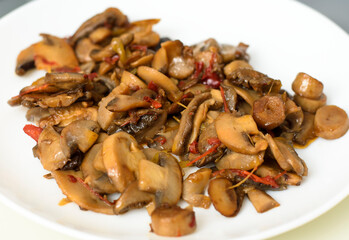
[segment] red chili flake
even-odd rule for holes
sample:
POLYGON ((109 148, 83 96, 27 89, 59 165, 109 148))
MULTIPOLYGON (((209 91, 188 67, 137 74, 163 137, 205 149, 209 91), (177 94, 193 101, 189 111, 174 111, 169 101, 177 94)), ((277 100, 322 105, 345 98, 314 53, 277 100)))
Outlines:
POLYGON ((44 130, 41 128, 31 124, 28 124, 24 126, 23 131, 28 135, 33 138, 37 143, 41 132, 44 130))
POLYGON ((216 144, 218 145, 215 145, 208 150, 203 154, 199 156, 187 164, 187 166, 190 166, 201 159, 212 153, 216 151, 220 144, 216 144))
POLYGON ((153 140, 157 142, 158 142, 162 145, 164 145, 167 141, 167 140, 164 136, 161 136, 157 137, 153 140))
MULTIPOLYGON (((276 182, 274 178, 270 176, 262 177, 260 177, 254 174, 252 174, 249 178, 255 182, 260 183, 267 185, 269 185, 273 187, 274 188, 278 188, 279 186, 276 182)), ((231 169, 229 170, 236 173, 240 176, 245 178, 246 177, 250 174, 250 172, 242 170, 236 169, 231 169)))
POLYGON ((73 183, 76 183, 77 181, 77 179, 72 175, 68 175, 69 181, 73 183))
POLYGON ((194 141, 190 144, 189 145, 189 151, 194 154, 198 154, 199 153, 198 148, 198 143, 196 140, 194 141))
POLYGON ((147 51, 148 47, 145 45, 132 45, 130 46, 131 50, 139 50, 145 52, 147 51))
POLYGON ((34 57, 34 61, 38 60, 36 59, 40 60, 45 64, 51 66, 58 65, 57 62, 53 61, 50 61, 48 60, 44 57, 39 55, 35 55, 34 57))
POLYGON ((185 86, 185 81, 179 81, 178 86, 180 89, 185 86))
POLYGON ((187 98, 191 95, 189 93, 185 94, 180 98, 183 99, 187 98))
POLYGON ((109 64, 113 65, 120 59, 119 55, 115 54, 117 55, 115 55, 111 57, 107 57, 103 58, 103 61, 109 64))
POLYGON ((196 221, 195 214, 193 214, 191 222, 189 223, 189 227, 192 228, 196 226, 196 221))
POLYGON ((158 92, 158 86, 152 81, 150 81, 148 85, 148 89, 153 90, 153 91, 158 92))
POLYGON ((104 26, 105 27, 109 29, 112 29, 113 26, 106 20, 103 24, 104 26))
POLYGON ((136 85, 132 85, 130 86, 129 86, 132 91, 138 91, 140 88, 140 86, 136 85))
POLYGON ((221 144, 221 141, 217 138, 208 138, 207 140, 208 144, 212 145, 221 144))
POLYGON ((287 173, 286 169, 285 171, 284 171, 280 173, 274 177, 274 180, 276 180, 283 176, 283 175, 287 173))
POLYGON ((87 78, 91 81, 95 80, 94 79, 94 78, 98 77, 98 74, 94 72, 95 73, 85 74, 84 73, 84 78, 87 78))
POLYGON ((204 63, 202 62, 195 62, 195 69, 194 76, 192 77, 197 78, 198 78, 203 69, 204 65, 204 63))
POLYGON ((145 96, 143 100, 147 102, 151 103, 151 106, 156 109, 158 109, 162 107, 162 104, 159 102, 147 96, 145 96))
POLYGON ((213 88, 217 88, 219 87, 222 80, 220 78, 217 73, 216 74, 213 70, 214 59, 216 58, 216 54, 214 53, 213 53, 211 58, 209 66, 205 69, 204 73, 201 80, 202 80, 203 84, 205 84, 212 87, 213 88))
POLYGON ((22 92, 20 92, 19 96, 22 96, 29 93, 34 92, 41 91, 46 89, 51 85, 47 84, 42 84, 44 85, 34 86, 33 86, 26 90, 22 92))
POLYGON ((81 71, 80 67, 78 66, 77 66, 73 68, 67 67, 59 67, 54 69, 54 72, 65 73, 76 73, 81 71))

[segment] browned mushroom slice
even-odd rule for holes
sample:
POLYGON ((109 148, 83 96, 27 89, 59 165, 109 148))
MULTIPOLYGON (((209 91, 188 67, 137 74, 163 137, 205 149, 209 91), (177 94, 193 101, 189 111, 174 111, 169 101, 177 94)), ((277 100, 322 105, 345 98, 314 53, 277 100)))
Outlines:
POLYGON ((265 96, 254 102, 253 107, 253 117, 259 127, 266 128, 264 129, 270 130, 277 127, 283 123, 286 117, 285 112, 285 104, 281 97, 279 96, 265 96))
MULTIPOLYGON (((79 103, 75 103, 67 107, 61 108, 48 108, 49 116, 41 118, 40 117, 39 124, 40 128, 44 128, 47 126, 52 126, 56 125, 62 127, 64 127, 68 125, 72 122, 78 120, 88 120, 97 121, 97 108, 95 107, 89 107, 85 104, 80 102, 79 103)), ((29 115, 29 110, 28 113, 29 115)))
POLYGON ((304 112, 304 119, 300 128, 300 131, 296 133, 293 139, 297 144, 303 145, 303 146, 307 144, 308 141, 315 138, 316 136, 314 132, 314 119, 315 115, 307 112, 304 112))
POLYGON ((84 182, 93 188, 96 192, 101 193, 108 193, 106 194, 115 193, 116 191, 115 187, 112 183, 108 177, 104 172, 99 171, 95 169, 93 164, 95 160, 102 152, 102 143, 98 143, 93 146, 86 154, 80 167, 84 177, 84 182))
POLYGON ((117 96, 121 94, 128 94, 130 90, 129 88, 126 84, 122 83, 120 85, 113 89, 113 90, 109 95, 105 97, 99 102, 98 115, 98 122, 102 129, 107 130, 110 125, 118 113, 116 112, 112 112, 106 109, 107 104, 113 99, 117 96))
POLYGON ((37 69, 43 69, 47 71, 65 67, 73 69, 79 66, 78 61, 72 48, 64 39, 53 36, 46 34, 41 34, 43 41, 34 44, 34 53, 35 65, 37 69))
POLYGON ((119 112, 128 111, 137 108, 147 108, 151 106, 151 103, 148 102, 143 100, 144 99, 141 100, 133 96, 123 95, 118 95, 112 100, 108 103, 106 107, 109 111, 114 112, 119 112))
POLYGON ((151 217, 152 222, 151 223, 151 230, 156 234, 161 236, 176 237, 187 235, 192 233, 195 231, 196 227, 195 213, 191 210, 187 209, 183 209, 177 206, 162 206, 157 208, 152 212, 151 217))
POLYGON ((203 168, 191 174, 184 180, 183 185, 183 191, 182 198, 187 202, 195 207, 201 207, 206 209, 210 207, 211 201, 209 197, 204 195, 203 193, 209 181, 211 174, 212 170, 207 168, 203 168))
POLYGON ((69 90, 70 90, 79 86, 80 85, 85 84, 87 83, 87 79, 85 78, 83 74, 77 73, 46 73, 44 80, 46 85, 47 84, 52 85, 60 89, 69 90))
POLYGON ((156 70, 152 68, 145 66, 139 66, 137 70, 137 74, 146 82, 149 84, 151 81, 165 90, 168 95, 168 97, 172 102, 176 102, 179 101, 183 94, 178 88, 174 82, 170 80, 167 76, 156 70))
POLYGON ((161 47, 155 54, 153 59, 152 60, 151 67, 162 73, 166 74, 168 69, 168 62, 167 53, 165 48, 161 47))
POLYGON ((276 182, 281 185, 294 185, 298 186, 301 184, 302 178, 302 177, 294 173, 286 172, 283 173, 283 170, 277 167, 268 166, 263 164, 264 165, 259 166, 255 173, 257 175, 261 177, 265 177, 269 176, 274 178, 277 177, 276 182))
POLYGON ((279 165, 282 169, 288 171, 292 170, 294 171, 299 175, 306 176, 308 170, 306 165, 304 161, 300 158, 291 145, 287 143, 285 139, 281 138, 275 138, 273 139, 268 133, 265 137, 269 143, 270 149, 275 159, 279 165))
POLYGON ((27 48, 21 51, 17 57, 15 70, 16 74, 21 76, 23 75, 29 70, 35 67, 34 60, 35 53, 34 52, 34 45, 32 45, 27 48))
POLYGON ((178 164, 177 160, 169 154, 162 152, 158 153, 158 161, 159 165, 150 161, 146 160, 141 160, 139 166, 139 177, 138 186, 140 190, 155 193, 157 206, 166 203, 170 205, 175 205, 179 200, 181 196, 182 192, 182 174, 181 169, 178 164))
POLYGON ((193 121, 195 113, 197 110, 200 104, 212 96, 211 95, 210 93, 203 93, 199 95, 198 95, 191 101, 187 107, 187 109, 183 112, 178 132, 174 140, 174 142, 172 148, 172 152, 175 154, 179 155, 183 155, 187 149, 189 142, 190 135, 192 131, 193 127, 193 121))
POLYGON ((144 45, 150 47, 155 46, 159 43, 160 39, 160 35, 153 31, 152 32, 152 27, 160 21, 160 19, 145 19, 147 20, 143 20, 132 22, 128 30, 128 32, 133 33, 134 35, 133 44, 144 45))
POLYGON ((252 66, 245 61, 241 60, 235 60, 229 63, 230 64, 225 65, 224 70, 224 74, 227 76, 231 74, 233 72, 239 68, 244 68, 253 69, 252 66))
POLYGON ((95 49, 91 50, 89 55, 92 60, 98 62, 100 62, 109 57, 111 57, 115 55, 116 54, 114 50, 113 49, 111 44, 108 45, 101 49, 95 49))
POLYGON ((305 111, 312 113, 315 113, 318 109, 326 104, 327 98, 325 94, 323 94, 317 99, 312 99, 303 97, 296 94, 294 97, 294 101, 305 111))
POLYGON ((221 213, 222 215, 227 217, 231 217, 235 216, 235 215, 238 210, 238 202, 237 195, 234 189, 230 189, 228 188, 232 186, 232 183, 228 180, 224 178, 219 178, 215 179, 212 179, 209 184, 208 191, 208 193, 211 199, 212 203, 217 211, 221 213))
POLYGON ((105 10, 105 11, 94 16, 83 23, 69 40, 70 44, 73 45, 81 38, 85 37, 86 36, 98 27, 107 24, 109 24, 113 26, 122 27, 127 26, 128 22, 127 16, 122 13, 119 9, 115 8, 109 8, 105 10))
POLYGON ((216 164, 216 166, 219 170, 224 169, 235 169, 246 170, 250 170, 261 165, 263 163, 264 159, 264 151, 261 152, 255 155, 251 155, 243 154, 235 152, 229 150, 216 164))
POLYGON ((285 110, 286 118, 284 122, 280 127, 288 132, 297 132, 301 130, 301 128, 304 118, 304 114, 301 107, 298 107, 290 98, 286 97, 285 106, 285 110))
POLYGON ((292 84, 292 88, 295 93, 303 97, 313 99, 318 99, 321 97, 323 90, 323 84, 319 81, 316 79, 305 73, 299 72, 301 73, 298 73, 295 79, 292 84))
POLYGON ((117 201, 116 202, 114 208, 114 213, 118 215, 118 214, 122 214, 126 212, 131 209, 140 208, 144 207, 146 205, 154 200, 154 194, 142 191, 138 189, 138 183, 139 182, 135 181, 129 185, 121 195, 117 201))
MULTIPOLYGON (((254 102, 258 100, 260 97, 258 93, 252 90, 248 89, 241 88, 236 86, 232 85, 235 90, 237 94, 238 95, 242 98, 252 107, 254 102)), ((228 83, 227 85, 229 86, 228 83)))
POLYGON ((124 192, 128 185, 135 180, 138 173, 138 169, 139 161, 145 158, 144 154, 139 148, 137 141, 130 135, 124 132, 119 132, 112 135, 105 139, 103 143, 103 161, 109 177, 113 182, 118 192, 124 192))
POLYGON ((248 88, 251 88, 256 91, 266 93, 270 92, 274 93, 278 93, 281 87, 281 83, 280 80, 275 80, 271 78, 270 78, 266 75, 254 70, 247 68, 238 68, 238 69, 231 73, 227 78, 231 83, 248 88))
POLYGON ((86 38, 79 40, 75 48, 75 52, 79 62, 84 63, 92 61, 92 59, 90 55, 91 52, 96 49, 96 50, 100 50, 101 48, 100 46, 92 43, 90 39, 86 38))
POLYGON ((269 195, 263 191, 258 189, 250 189, 246 191, 249 199, 252 203, 258 213, 263 213, 272 209, 281 205, 276 201, 269 195))
POLYGON ((43 165, 43 168, 49 171, 53 171, 61 168, 69 161, 68 159, 64 154, 61 147, 60 140, 60 134, 58 134, 51 126, 47 126, 41 133, 39 137, 38 144, 38 149, 37 153, 42 165, 43 165))
POLYGON ((72 201, 79 205, 83 209, 94 211, 94 212, 112 215, 114 214, 113 209, 113 205, 107 200, 103 198, 97 193, 89 186, 83 182, 81 172, 78 172, 71 170, 67 171, 53 171, 52 174, 63 193, 72 201))
POLYGON ((249 61, 249 56, 246 52, 249 45, 248 45, 241 42, 236 46, 234 46, 227 44, 221 44, 220 49, 220 53, 222 56, 224 64, 225 63, 235 60, 243 60, 247 62, 249 61))
POLYGON ((226 84, 228 83, 226 80, 221 83, 221 87, 223 88, 224 93, 224 97, 230 111, 232 112, 236 111, 236 106, 238 101, 237 97, 237 93, 233 86, 229 85, 231 84, 226 84))
POLYGON ((30 94, 23 96, 23 101, 28 100, 30 101, 32 96, 34 101, 36 101, 36 105, 37 105, 43 108, 50 108, 67 107, 74 103, 75 102, 80 98, 84 96, 84 94, 81 88, 76 88, 78 89, 69 90, 62 92, 50 95, 51 96, 44 96, 41 98, 34 95, 34 96, 30 94))
POLYGON ((150 65, 151 62, 154 56, 151 52, 150 54, 148 54, 129 64, 132 68, 136 68, 140 66, 146 66, 150 65))
POLYGON ((70 158, 75 151, 79 150, 84 153, 94 144, 97 139, 100 128, 97 122, 89 120, 78 120, 73 122, 66 127, 62 131, 60 140, 61 148, 66 157, 70 158))
POLYGON ((260 134, 258 130, 257 126, 253 119, 251 115, 246 115, 239 117, 235 117, 234 115, 227 113, 221 113, 215 122, 215 126, 218 138, 221 142, 231 150, 237 152, 245 154, 257 154, 261 151, 265 150, 268 145, 267 141, 262 138, 256 139, 257 141, 253 143, 250 142, 254 139, 249 136, 252 135, 256 135, 260 134))
POLYGON ((97 43, 101 42, 107 38, 112 35, 112 31, 108 28, 103 26, 104 27, 99 27, 89 34, 89 38, 93 43, 97 43))
POLYGON ((172 59, 168 59, 169 61, 168 74, 172 77, 178 79, 185 79, 187 78, 194 72, 195 68, 195 60, 193 56, 191 48, 187 47, 183 47, 185 48, 180 48, 180 52, 181 54, 177 56, 168 52, 167 54, 170 58, 173 55, 172 59))

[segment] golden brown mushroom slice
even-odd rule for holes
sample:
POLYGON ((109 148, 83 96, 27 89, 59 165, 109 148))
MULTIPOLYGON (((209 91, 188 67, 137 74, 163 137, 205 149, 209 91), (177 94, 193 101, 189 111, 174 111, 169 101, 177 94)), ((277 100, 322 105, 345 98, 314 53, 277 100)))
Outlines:
POLYGON ((150 47, 155 46, 159 43, 160 39, 160 38, 159 34, 153 31, 152 30, 153 25, 157 24, 160 20, 161 19, 145 19, 147 20, 143 20, 132 22, 129 27, 128 32, 134 34, 133 44, 144 45, 150 47))
POLYGON ((305 111, 312 113, 316 113, 316 112, 318 109, 326 104, 327 98, 325 94, 321 94, 321 95, 318 99, 314 99, 306 98, 296 94, 294 97, 294 101, 305 111))
POLYGON ((157 208, 152 212, 151 217, 152 222, 150 224, 152 232, 158 235, 163 236, 174 237, 178 237, 190 234, 194 232, 196 228, 196 223, 195 214, 193 210, 183 209, 177 206, 162 206, 157 208))
POLYGON ((82 173, 71 170, 67 171, 53 171, 52 174, 61 190, 69 199, 77 204, 83 209, 94 211, 94 212, 112 215, 114 214, 113 209, 113 204, 106 199, 102 197, 83 181, 82 177, 82 173))
POLYGON ((146 89, 147 87, 147 85, 135 75, 125 70, 123 73, 120 81, 125 84, 131 89, 146 89))
POLYGON ((298 95, 306 98, 315 99, 315 100, 320 98, 322 94, 323 90, 323 85, 321 82, 307 74, 302 72, 301 72, 299 73, 298 73, 295 79, 292 84, 292 88, 294 92, 298 95))
POLYGON ((253 69, 252 66, 245 61, 241 60, 235 60, 224 66, 224 72, 225 76, 227 76, 231 74, 233 72, 239 68, 244 68, 253 69))
POLYGON ((118 215, 118 214, 122 214, 130 210, 130 209, 141 208, 145 206, 154 200, 154 194, 139 190, 138 187, 138 183, 139 182, 135 181, 129 185, 121 195, 119 198, 116 202, 114 208, 114 213, 118 215))
POLYGON ((78 61, 72 48, 66 41, 65 39, 59 38, 51 35, 45 34, 40 34, 44 39, 40 42, 34 44, 34 53, 35 65, 37 69, 42 69, 48 71, 52 69, 53 70, 57 68, 62 68, 66 67, 67 68, 74 69, 79 66, 78 61))
POLYGON ((264 151, 259 152, 259 153, 254 155, 244 154, 239 153, 229 150, 216 164, 216 166, 219 170, 224 169, 235 169, 246 170, 250 170, 261 165, 263 163, 264 159, 264 151))
POLYGON ((191 174, 184 180, 183 185, 183 191, 182 198, 188 203, 195 207, 201 207, 206 209, 210 207, 211 201, 209 197, 204 195, 203 193, 205 189, 208 184, 212 171, 211 169, 207 168, 203 168, 191 174))
POLYGON ((264 151, 268 146, 267 141, 262 138, 256 138, 254 143, 250 142, 255 140, 249 135, 258 135, 260 134, 256 124, 251 115, 245 115, 240 117, 236 117, 232 114, 226 113, 221 113, 215 122, 215 126, 218 138, 221 142, 231 150, 237 152, 245 154, 257 154, 261 151, 264 151))
POLYGON ((140 159, 145 159, 145 154, 141 151, 137 142, 133 137, 125 132, 118 132, 106 138, 103 143, 103 161, 109 177, 113 182, 118 192, 124 192, 128 185, 135 180, 138 174, 138 167, 140 159))
POLYGON ((34 50, 34 44, 21 51, 17 57, 15 70, 16 74, 20 76, 24 75, 27 71, 35 67, 34 60, 35 53, 34 50))
POLYGON ((76 55, 79 61, 79 62, 84 63, 92 61, 92 59, 90 55, 93 50, 100 50, 101 48, 100 46, 95 44, 88 38, 84 38, 80 40, 79 40, 76 45, 75 50, 76 55))
POLYGON ((252 203, 258 213, 263 213, 272 209, 281 205, 276 201, 269 195, 263 191, 258 189, 252 188, 254 189, 251 189, 247 190, 247 194, 249 199, 252 203))
POLYGON ((83 153, 87 152, 90 147, 94 144, 97 139, 100 128, 97 122, 89 120, 78 120, 73 122, 66 127, 62 130, 60 140, 61 148, 66 157, 70 158, 75 151, 79 149, 83 153))
POLYGON ((147 160, 141 160, 139 166, 139 178, 138 185, 140 190, 155 193, 157 206, 164 204, 175 205, 180 199, 182 192, 182 174, 181 169, 176 159, 171 155, 167 153, 161 152, 158 155, 158 164, 152 162, 147 160))
POLYGON ((301 185, 302 177, 294 173, 287 172, 283 172, 283 170, 282 169, 278 167, 265 165, 264 164, 260 166, 259 166, 255 173, 257 175, 261 177, 265 177, 269 176, 274 178, 277 177, 276 182, 281 185, 293 185, 297 186, 301 185))
POLYGON ((222 215, 227 217, 231 217, 235 216, 239 209, 238 208, 239 204, 238 203, 238 198, 236 193, 234 189, 230 189, 228 188, 232 186, 232 184, 228 179, 222 178, 216 178, 218 179, 213 179, 210 181, 208 189, 208 193, 211 199, 212 203, 217 211, 221 213, 222 215))
POLYGON ((151 67, 164 74, 166 74, 168 69, 168 64, 169 66, 167 55, 166 49, 163 47, 161 47, 155 54, 152 60, 151 67))
POLYGON ((62 168, 69 160, 65 155, 62 150, 62 148, 60 142, 60 134, 55 131, 53 127, 49 126, 48 125, 41 133, 38 140, 38 156, 45 170, 52 171, 62 168))
POLYGON ((112 100, 108 103, 106 107, 107 109, 108 110, 112 112, 122 112, 127 111, 138 108, 147 108, 151 106, 151 103, 148 102, 142 99, 139 99, 133 96, 125 95, 118 95, 112 100))
POLYGON ((151 81, 153 82, 160 87, 163 88, 168 95, 168 98, 173 102, 178 102, 181 98, 183 94, 178 88, 175 83, 171 80, 165 75, 155 69, 145 66, 142 66, 138 67, 137 72, 138 76, 144 80, 148 85, 151 81))

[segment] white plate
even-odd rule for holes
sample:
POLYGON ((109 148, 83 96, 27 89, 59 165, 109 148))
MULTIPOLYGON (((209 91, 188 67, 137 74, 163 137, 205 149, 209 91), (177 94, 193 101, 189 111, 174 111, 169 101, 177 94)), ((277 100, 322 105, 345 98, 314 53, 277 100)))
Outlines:
MULTIPOLYGON (((20 78, 14 74, 15 60, 20 50, 40 39, 38 34, 43 32, 61 36, 70 36, 83 21, 110 6, 118 7, 133 20, 148 18, 162 18, 156 29, 161 35, 180 39, 188 45, 213 36, 220 42, 236 44, 240 41, 250 44, 251 64, 258 70, 282 81, 285 89, 290 90, 291 83, 298 72, 304 71, 324 82, 329 104, 336 104, 348 111, 349 94, 345 92, 349 87, 348 75, 349 37, 345 32, 320 14, 294 1, 265 0, 231 1, 160 1, 110 1, 106 0, 92 1, 81 0, 77 1, 33 1, 11 13, 0 20, 0 30, 2 37, 0 48, 1 56, 0 60, 2 84, 0 91, 0 107, 2 115, 0 129, 1 134, 0 155, 0 199, 29 217, 54 229, 85 239, 109 238, 118 239, 160 239, 148 231, 150 219, 145 210, 134 210, 122 216, 107 216, 90 212, 82 211, 73 203, 59 208, 57 204, 63 196, 54 180, 49 181, 42 177, 45 173, 38 160, 33 158, 31 148, 35 145, 33 141, 23 133, 22 129, 25 124, 25 108, 10 108, 6 102, 10 97, 16 95, 21 88, 29 84, 44 73, 36 71, 20 78)), ((349 134, 333 142, 319 139, 305 150, 297 151, 309 166, 309 175, 299 187, 291 187, 286 191, 270 193, 282 206, 263 214, 257 214, 249 201, 245 201, 239 215, 234 218, 224 218, 212 208, 208 210, 196 209, 198 228, 195 233, 181 239, 249 239, 264 238, 276 235, 301 225, 315 218, 332 207, 349 194, 347 172, 349 165, 347 150, 349 139, 349 134)))

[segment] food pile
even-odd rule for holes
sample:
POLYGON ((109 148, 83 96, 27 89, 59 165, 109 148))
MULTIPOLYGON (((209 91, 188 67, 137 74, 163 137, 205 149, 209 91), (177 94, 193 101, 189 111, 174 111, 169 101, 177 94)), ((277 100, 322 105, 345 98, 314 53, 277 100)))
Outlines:
POLYGON ((106 214, 123 214, 132 209, 146 207, 151 219, 151 231, 163 236, 180 236, 192 233, 197 228, 193 207, 208 208, 212 205, 221 214, 227 217, 237 216, 246 195, 258 212, 262 213, 280 205, 265 191, 274 190, 285 190, 290 185, 298 186, 308 171, 305 161, 299 157, 293 145, 307 146, 316 136, 328 139, 339 138, 347 132, 349 125, 348 115, 337 106, 327 106, 322 83, 308 74, 298 73, 292 85, 295 96, 283 90, 281 82, 255 70, 249 63, 248 45, 241 43, 236 46, 218 43, 213 38, 192 46, 186 46, 181 41, 162 38, 151 28, 160 20, 152 19, 132 22, 116 8, 110 8, 84 22, 70 38, 66 39, 42 33, 43 40, 33 44, 22 51, 17 57, 16 74, 23 75, 32 68, 46 70, 46 75, 21 90, 19 94, 8 101, 11 106, 21 105, 28 108, 26 118, 33 123, 25 126, 24 131, 38 143, 33 149, 35 157, 39 158, 44 168, 50 172, 46 177, 55 179, 62 192, 67 196, 66 202, 75 202, 81 209, 106 214), (182 199, 190 205, 183 209, 177 205, 182 199))

